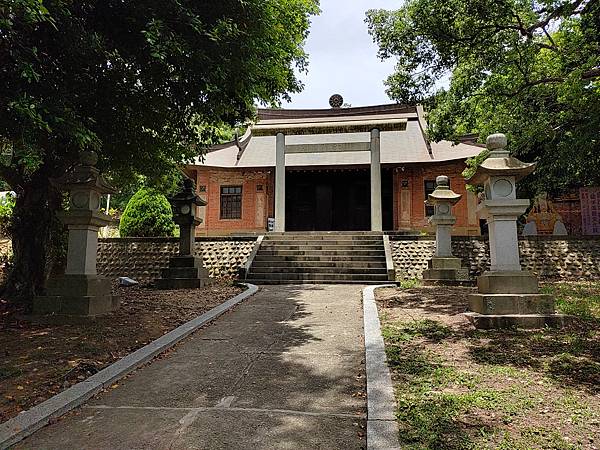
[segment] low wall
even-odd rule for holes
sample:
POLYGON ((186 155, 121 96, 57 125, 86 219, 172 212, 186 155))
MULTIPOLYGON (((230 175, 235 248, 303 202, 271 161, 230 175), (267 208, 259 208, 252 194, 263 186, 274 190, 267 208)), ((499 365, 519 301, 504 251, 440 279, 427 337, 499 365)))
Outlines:
MULTIPOLYGON (((179 245, 177 238, 109 238, 99 239, 98 250, 98 273, 111 278, 126 276, 144 282, 148 282, 160 277, 160 270, 168 266, 168 261, 170 256, 177 254, 179 245)), ((237 276, 238 268, 244 265, 256 241, 256 237, 228 237, 226 238, 197 238, 195 245, 195 254, 202 257, 204 265, 208 270, 211 277, 220 278, 232 278, 237 276)))
MULTIPOLYGON (((600 279, 600 239, 596 237, 575 237, 535 236, 537 237, 520 238, 519 243, 522 269, 531 271, 541 278, 552 279, 572 279, 582 277, 593 279, 600 279)), ((427 261, 433 256, 435 241, 430 237, 409 237, 391 236, 390 241, 397 279, 422 278, 422 271, 427 268, 427 261)), ((474 277, 489 269, 489 246, 487 240, 483 237, 452 237, 453 254, 462 259, 464 267, 468 267, 470 276, 474 277)))

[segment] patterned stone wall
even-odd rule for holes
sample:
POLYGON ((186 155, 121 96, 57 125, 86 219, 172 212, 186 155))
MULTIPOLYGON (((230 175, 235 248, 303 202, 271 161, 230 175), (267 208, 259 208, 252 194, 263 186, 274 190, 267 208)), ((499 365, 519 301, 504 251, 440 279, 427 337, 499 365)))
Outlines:
MULTIPOLYGON (((570 279, 583 277, 593 279, 600 279, 600 238, 571 238, 544 236, 523 239, 519 241, 522 268, 533 272, 541 278, 552 279, 558 278, 570 279)), ((398 279, 421 278, 423 270, 427 268, 427 262, 434 254, 434 241, 430 238, 407 238, 391 237, 392 254, 398 279)), ((464 266, 469 268, 470 277, 475 277, 489 268, 489 249, 487 241, 479 237, 453 237, 452 247, 454 255, 461 258, 464 266)))
MULTIPOLYGON (((98 249, 98 272, 103 275, 112 278, 127 276, 142 282, 148 282, 160 277, 160 269, 168 266, 168 258, 178 252, 178 240, 171 238, 115 238, 113 239, 100 239, 98 249)), ((195 253, 203 258, 204 265, 209 271, 210 277, 221 278, 233 278, 237 276, 238 270, 246 261, 256 241, 254 237, 196 239, 195 253)))

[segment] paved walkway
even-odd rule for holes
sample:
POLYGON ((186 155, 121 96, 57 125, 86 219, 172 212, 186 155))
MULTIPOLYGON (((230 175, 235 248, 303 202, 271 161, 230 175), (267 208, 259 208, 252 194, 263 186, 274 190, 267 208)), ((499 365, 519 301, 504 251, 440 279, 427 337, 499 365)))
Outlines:
POLYGON ((20 444, 17 448, 56 449, 357 449, 365 447, 363 426, 365 422, 363 332, 361 302, 361 286, 343 285, 299 285, 295 286, 265 286, 255 295, 182 343, 166 356, 137 371, 116 388, 93 399, 85 406, 56 423, 41 430, 20 444))

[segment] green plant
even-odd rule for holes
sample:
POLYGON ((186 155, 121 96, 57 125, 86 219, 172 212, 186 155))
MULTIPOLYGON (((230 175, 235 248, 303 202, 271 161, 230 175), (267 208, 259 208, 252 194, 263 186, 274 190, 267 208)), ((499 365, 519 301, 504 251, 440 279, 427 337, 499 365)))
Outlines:
POLYGON ((9 236, 10 234, 10 226, 12 222, 13 211, 15 204, 15 199, 10 193, 4 197, 0 199, 0 235, 9 236))
POLYGON ((413 278, 411 279, 406 279, 400 280, 399 285, 400 288, 404 289, 408 289, 415 288, 420 286, 420 281, 417 279, 413 278))
POLYGON ((131 237, 129 236, 141 237, 174 236, 175 225, 172 219, 172 213, 170 205, 166 197, 159 192, 153 189, 141 188, 129 201, 120 220, 119 231, 121 237, 131 237))

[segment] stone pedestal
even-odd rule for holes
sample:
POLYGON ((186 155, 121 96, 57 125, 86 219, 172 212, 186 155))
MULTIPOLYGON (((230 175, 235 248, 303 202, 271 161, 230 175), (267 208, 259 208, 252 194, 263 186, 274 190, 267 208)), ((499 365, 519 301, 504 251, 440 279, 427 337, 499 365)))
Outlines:
POLYGON ((490 270, 477 278, 478 293, 469 295, 469 311, 466 315, 477 328, 538 328, 546 326, 562 326, 565 320, 564 316, 555 313, 554 300, 552 296, 539 293, 537 278, 529 272, 521 270, 517 234, 516 220, 529 207, 529 200, 516 199, 516 180, 534 171, 534 164, 526 164, 510 156, 506 149, 506 137, 501 134, 488 136, 487 145, 492 154, 480 166, 468 182, 475 185, 483 185, 485 189, 485 198, 478 207, 481 218, 485 218, 488 224, 491 266, 490 270))
POLYGON ((54 181, 55 185, 70 192, 70 209, 58 214, 59 219, 68 227, 68 241, 67 260, 65 273, 49 279, 45 287, 46 295, 34 297, 33 314, 51 314, 71 316, 94 316, 107 313, 117 308, 119 304, 119 298, 111 293, 111 279, 97 275, 96 267, 98 234, 99 228, 110 224, 111 218, 99 211, 100 205, 100 195, 104 193, 114 193, 115 191, 103 178, 95 167, 97 156, 92 152, 84 152, 81 158, 81 164, 75 167, 73 171, 54 181))
POLYGON ((434 257, 428 261, 428 269, 423 271, 423 284, 427 286, 436 285, 461 286, 471 286, 472 282, 469 278, 468 269, 462 267, 462 262, 460 258, 452 257, 434 257))
POLYGON ((488 271, 477 278, 478 293, 469 295, 469 312, 465 314, 472 321, 477 328, 542 328, 546 326, 564 326, 565 316, 555 313, 554 297, 539 293, 537 277, 526 271, 488 271))
POLYGON ((210 283, 209 275, 207 269, 203 267, 203 263, 201 258, 189 255, 183 256, 174 256, 169 259, 169 267, 161 270, 161 278, 155 281, 157 289, 183 289, 200 288, 210 283))
POLYGON ((34 314, 53 314, 83 316, 95 316, 111 312, 119 306, 119 297, 111 294, 112 285, 109 279, 96 275, 65 274, 50 279, 46 284, 46 296, 39 296, 34 299, 34 314))
POLYGON ((433 258, 428 261, 428 268, 423 273, 423 285, 470 285, 471 283, 468 278, 468 270, 461 267, 461 260, 452 255, 451 231, 456 219, 451 212, 452 207, 460 200, 461 195, 454 193, 449 186, 449 180, 447 176, 437 176, 436 181, 436 189, 428 197, 426 204, 434 206, 434 215, 430 217, 429 222, 435 226, 436 232, 435 252, 433 258))
POLYGON ((195 227, 201 223, 200 219, 196 217, 196 206, 205 206, 206 202, 196 195, 193 181, 186 178, 180 193, 169 199, 172 207, 174 220, 180 227, 179 255, 170 258, 168 267, 161 270, 161 278, 154 282, 157 289, 190 289, 203 287, 211 282, 208 271, 204 266, 201 258, 194 256, 195 232, 195 227))

